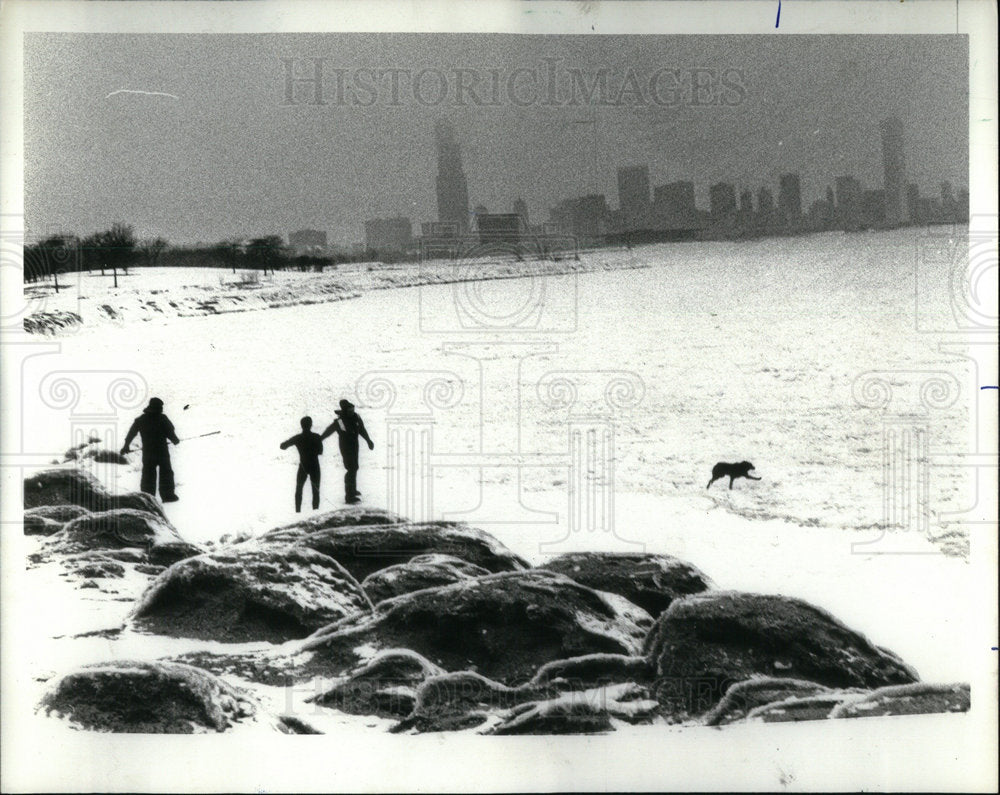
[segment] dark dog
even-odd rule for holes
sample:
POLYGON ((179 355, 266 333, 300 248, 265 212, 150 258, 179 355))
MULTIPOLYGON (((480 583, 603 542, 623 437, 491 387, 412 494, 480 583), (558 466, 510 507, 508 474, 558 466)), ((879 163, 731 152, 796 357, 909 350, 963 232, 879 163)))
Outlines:
POLYGON ((713 482, 724 477, 728 476, 730 480, 729 488, 732 489, 734 479, 741 477, 753 480, 760 480, 761 478, 750 475, 749 472, 756 469, 749 461, 744 461, 739 463, 728 463, 720 462, 715 465, 712 470, 712 477, 706 488, 710 487, 713 482))

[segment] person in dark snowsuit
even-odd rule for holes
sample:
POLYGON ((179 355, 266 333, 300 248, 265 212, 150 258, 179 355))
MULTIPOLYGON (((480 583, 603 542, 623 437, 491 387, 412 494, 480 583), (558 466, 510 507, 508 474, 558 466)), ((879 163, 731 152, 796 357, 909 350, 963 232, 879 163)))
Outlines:
POLYGON ((295 502, 296 513, 301 511, 304 484, 307 478, 310 480, 312 495, 312 506, 314 510, 319 508, 320 475, 321 476, 319 457, 323 452, 323 445, 319 434, 312 431, 312 419, 307 416, 300 420, 302 432, 281 443, 280 448, 284 450, 291 446, 295 446, 299 455, 299 465, 296 477, 295 502))
POLYGON ((339 446, 345 469, 345 501, 352 504, 359 502, 360 493, 357 489, 356 482, 359 465, 359 436, 365 439, 371 451, 375 447, 368 434, 361 417, 355 411, 354 405, 343 398, 340 402, 340 409, 335 411, 337 418, 324 432, 321 437, 323 440, 334 433, 338 434, 339 446))
POLYGON ((178 445, 180 441, 171 422, 163 412, 163 400, 153 397, 140 416, 132 424, 125 438, 121 452, 123 456, 130 452, 130 446, 136 435, 140 436, 142 443, 142 471, 140 487, 141 491, 152 495, 156 495, 157 477, 157 469, 159 476, 159 489, 160 497, 163 502, 173 502, 178 500, 167 442, 178 445))

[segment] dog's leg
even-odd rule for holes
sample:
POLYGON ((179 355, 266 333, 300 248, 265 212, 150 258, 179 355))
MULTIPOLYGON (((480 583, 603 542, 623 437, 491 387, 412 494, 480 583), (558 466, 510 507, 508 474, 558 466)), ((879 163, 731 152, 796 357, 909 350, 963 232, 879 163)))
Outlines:
POLYGON ((735 477, 731 476, 730 479, 729 489, 732 490, 733 486, 734 478, 735 477))

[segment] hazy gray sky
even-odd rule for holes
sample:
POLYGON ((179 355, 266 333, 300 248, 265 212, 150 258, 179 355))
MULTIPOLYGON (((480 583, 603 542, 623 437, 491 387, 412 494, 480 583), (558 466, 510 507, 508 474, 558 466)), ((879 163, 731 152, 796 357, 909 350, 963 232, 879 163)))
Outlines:
POLYGON ((436 219, 433 122, 442 115, 452 120, 462 147, 471 203, 506 212, 518 196, 526 199, 533 221, 547 219, 549 207, 562 198, 600 190, 617 207, 617 166, 647 163, 653 185, 681 179, 695 180, 699 205, 707 207, 708 184, 726 180, 741 189, 777 184, 779 173, 800 172, 804 204, 821 196, 837 175, 854 174, 870 188, 883 182, 878 120, 892 114, 904 120, 907 176, 929 194, 944 179, 959 187, 968 185, 967 39, 956 36, 563 36, 375 34, 176 35, 28 34, 25 39, 25 203, 28 234, 60 230, 86 234, 121 220, 133 224, 141 236, 159 235, 179 243, 316 228, 328 231, 333 242, 361 241, 366 218, 402 214, 416 223, 436 219), (313 72, 313 58, 323 58, 323 105, 316 105, 313 84, 296 84, 288 105, 285 61, 290 58, 297 76, 313 72), (602 77, 607 88, 586 101, 583 92, 602 77), (471 88, 456 102, 460 82, 471 88), (553 73, 558 94, 549 93, 553 73))

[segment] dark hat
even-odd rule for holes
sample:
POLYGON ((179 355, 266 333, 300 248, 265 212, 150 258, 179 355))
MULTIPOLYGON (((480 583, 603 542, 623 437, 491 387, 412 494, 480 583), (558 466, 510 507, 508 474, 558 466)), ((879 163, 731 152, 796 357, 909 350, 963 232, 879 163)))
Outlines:
POLYGON ((339 402, 341 409, 345 410, 349 409, 353 409, 356 407, 351 402, 345 399, 341 399, 339 402))
POLYGON ((162 409, 164 405, 163 401, 159 397, 154 397, 150 399, 147 408, 158 408, 162 409))

